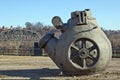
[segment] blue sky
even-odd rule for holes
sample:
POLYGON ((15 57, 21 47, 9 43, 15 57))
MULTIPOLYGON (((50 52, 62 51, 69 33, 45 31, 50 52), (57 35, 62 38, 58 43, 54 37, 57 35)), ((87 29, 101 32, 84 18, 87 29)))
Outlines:
POLYGON ((87 8, 91 9, 92 13, 92 14, 97 20, 97 21, 101 27, 106 28, 104 29, 120 30, 120 0, 0 0, 0 26, 4 26, 2 25, 8 26, 8 27, 12 25, 15 26, 19 25, 21 26, 25 26, 25 22, 30 22, 34 23, 37 22, 41 22, 46 25, 52 25, 51 22, 52 17, 58 15, 56 16, 60 16, 62 18, 63 22, 67 22, 67 21, 70 17, 70 13, 77 10, 83 10, 87 8))

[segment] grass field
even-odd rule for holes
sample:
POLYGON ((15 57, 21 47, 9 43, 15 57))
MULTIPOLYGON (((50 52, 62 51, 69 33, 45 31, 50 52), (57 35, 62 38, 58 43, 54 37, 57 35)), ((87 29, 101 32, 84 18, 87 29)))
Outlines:
POLYGON ((68 79, 77 80, 75 79, 80 80, 120 80, 120 58, 113 58, 107 69, 107 70, 100 74, 89 75, 75 76, 66 76, 60 75, 60 71, 59 69, 53 62, 49 57, 37 56, 38 57, 32 56, 0 56, 0 79, 3 80, 31 80, 48 79, 52 79, 67 80, 65 79, 70 80, 68 79))

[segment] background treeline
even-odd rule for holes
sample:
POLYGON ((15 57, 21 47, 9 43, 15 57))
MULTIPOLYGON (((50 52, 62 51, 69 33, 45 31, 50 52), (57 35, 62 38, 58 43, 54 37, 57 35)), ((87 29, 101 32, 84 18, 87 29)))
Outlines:
POLYGON ((0 29, 0 55, 34 55, 35 49, 38 49, 39 51, 39 48, 35 48, 35 43, 39 41, 40 38, 48 32, 51 31, 56 33, 56 36, 59 36, 60 35, 60 31, 55 29, 54 27, 48 25, 44 25, 40 22, 35 23, 27 22, 26 21, 25 26, 26 27, 20 26, 19 25, 15 27, 16 26, 9 26, 11 27, 5 26, 1 26, 0 29))
MULTIPOLYGON (((13 26, 8 27, 4 26, 1 26, 0 29, 0 36, 5 36, 3 37, 1 38, 5 38, 4 37, 6 38, 6 40, 2 39, 4 40, 0 39, 0 54, 3 54, 3 56, 6 52, 7 55, 9 53, 15 53, 15 55, 17 51, 17 55, 18 54, 21 54, 19 53, 18 52, 22 51, 21 55, 22 54, 23 56, 26 52, 27 50, 28 52, 28 54, 32 52, 33 52, 32 54, 34 54, 34 48, 34 43, 39 41, 40 38, 48 32, 53 31, 51 32, 55 32, 55 36, 59 37, 58 36, 60 35, 60 31, 55 29, 54 27, 47 25, 42 24, 44 23, 39 22, 35 23, 27 22, 25 23, 25 27, 19 26, 19 25, 15 27, 13 26), (28 35, 28 38, 30 38, 26 40, 24 39, 19 39, 21 40, 16 39, 12 39, 12 42, 11 40, 7 40, 6 36, 7 37, 8 36, 12 34, 8 34, 7 36, 4 34, 1 33, 9 31, 11 30, 14 31, 18 30, 22 30, 31 31, 37 34, 39 36, 34 39, 31 39, 31 37, 29 37, 30 36, 28 32, 28 34, 24 36, 27 36, 28 35), (5 51, 6 50, 8 51, 5 52, 5 51)), ((118 54, 120 53, 120 30, 107 30, 103 29, 103 30, 108 37, 111 42, 113 51, 113 53, 118 54)), ((17 34, 13 34, 11 35, 15 35, 17 34)), ((22 35, 24 34, 19 34, 22 35)))
POLYGON ((118 55, 120 58, 120 30, 103 30, 109 39, 112 45, 113 55, 113 56, 117 57, 118 55))

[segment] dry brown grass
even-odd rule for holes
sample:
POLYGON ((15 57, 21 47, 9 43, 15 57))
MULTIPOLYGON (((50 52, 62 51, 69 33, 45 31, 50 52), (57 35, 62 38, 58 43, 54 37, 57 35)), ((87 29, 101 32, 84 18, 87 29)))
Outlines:
POLYGON ((59 73, 60 75, 60 70, 58 68, 49 57, 37 56, 38 57, 32 56, 0 56, 0 77, 1 79, 5 79, 7 80, 15 78, 13 79, 15 80, 17 78, 24 79, 28 79, 28 80, 30 79, 34 80, 45 79, 57 79, 62 80, 60 79, 64 80, 68 79, 71 80, 72 79, 77 80, 75 79, 82 80, 120 80, 120 58, 113 58, 108 68, 107 69, 107 70, 100 74, 90 75, 74 76, 65 76, 61 75, 60 77, 59 73))

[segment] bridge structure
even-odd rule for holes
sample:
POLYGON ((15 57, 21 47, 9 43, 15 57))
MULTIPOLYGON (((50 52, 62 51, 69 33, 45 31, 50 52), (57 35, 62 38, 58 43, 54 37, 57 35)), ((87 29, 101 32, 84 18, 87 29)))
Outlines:
POLYGON ((0 40, 9 41, 35 41, 39 40, 39 35, 35 32, 30 30, 20 29, 9 29, 11 30, 1 31, 0 36, 0 40))
POLYGON ((36 47, 36 42, 37 44, 40 37, 37 32, 31 31, 33 30, 19 29, 8 29, 10 30, 6 30, 0 31, 0 55, 35 55, 36 53, 38 54, 40 53, 40 49, 38 45, 38 47, 36 47))

